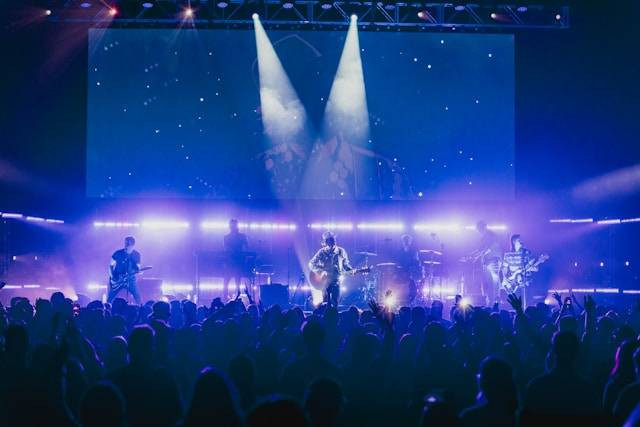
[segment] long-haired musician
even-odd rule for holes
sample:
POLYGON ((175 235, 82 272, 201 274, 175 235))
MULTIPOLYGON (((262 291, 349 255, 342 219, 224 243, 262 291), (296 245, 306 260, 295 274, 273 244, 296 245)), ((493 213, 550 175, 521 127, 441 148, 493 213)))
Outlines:
POLYGON ((322 236, 322 248, 318 250, 308 263, 309 269, 313 272, 322 276, 326 279, 327 283, 326 289, 324 295, 324 301, 330 305, 337 307, 339 298, 340 288, 340 278, 342 273, 353 270, 349 262, 348 254, 345 249, 336 244, 336 237, 334 233, 327 231, 322 236))

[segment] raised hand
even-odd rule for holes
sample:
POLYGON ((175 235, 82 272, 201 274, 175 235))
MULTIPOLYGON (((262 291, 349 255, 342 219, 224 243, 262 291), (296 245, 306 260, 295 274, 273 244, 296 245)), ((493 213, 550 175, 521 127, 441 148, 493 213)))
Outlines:
POLYGON ((591 314, 595 313, 596 309, 596 304, 593 298, 589 295, 588 295, 584 297, 584 308, 587 313, 591 314))
POLYGON ((556 291, 554 291, 552 295, 553 297, 557 302, 559 306, 562 306, 563 304, 561 295, 556 291))
POLYGON ((516 295, 512 293, 507 295, 507 299, 509 303, 514 310, 518 314, 523 314, 522 299, 520 298, 516 295))

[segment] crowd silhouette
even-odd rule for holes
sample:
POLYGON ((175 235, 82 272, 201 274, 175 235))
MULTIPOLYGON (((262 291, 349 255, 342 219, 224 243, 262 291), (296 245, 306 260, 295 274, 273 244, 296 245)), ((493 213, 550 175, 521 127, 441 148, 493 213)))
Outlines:
POLYGON ((555 295, 558 304, 523 307, 521 299, 509 295, 508 306, 478 307, 454 305, 447 320, 443 316, 443 304, 437 300, 429 307, 402 307, 393 312, 372 300, 367 311, 351 307, 342 311, 323 305, 308 314, 297 308, 265 307, 237 298, 224 304, 218 299, 208 306, 197 306, 192 301, 150 302, 138 307, 118 298, 110 305, 95 300, 82 308, 60 293, 34 302, 15 296, 7 307, 0 307, 0 426, 218 426, 227 427, 298 426, 321 427, 354 426, 467 426, 640 425, 640 303, 622 311, 599 305, 589 296, 580 301, 555 295))

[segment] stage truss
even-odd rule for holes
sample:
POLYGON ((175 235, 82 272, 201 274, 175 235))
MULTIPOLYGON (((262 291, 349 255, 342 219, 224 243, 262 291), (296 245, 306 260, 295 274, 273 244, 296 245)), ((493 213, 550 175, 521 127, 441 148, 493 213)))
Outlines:
POLYGON ((256 12, 264 25, 303 28, 337 28, 348 26, 352 14, 358 15, 359 28, 377 30, 422 30, 431 29, 473 31, 513 31, 523 29, 568 29, 570 22, 569 6, 565 2, 524 3, 519 1, 510 3, 494 3, 408 2, 388 0, 374 2, 341 1, 277 0, 249 1, 235 0, 170 1, 162 0, 125 0, 109 3, 96 0, 69 0, 62 3, 50 1, 50 21, 64 23, 89 23, 95 26, 147 26, 244 27, 253 24, 252 17, 256 12))

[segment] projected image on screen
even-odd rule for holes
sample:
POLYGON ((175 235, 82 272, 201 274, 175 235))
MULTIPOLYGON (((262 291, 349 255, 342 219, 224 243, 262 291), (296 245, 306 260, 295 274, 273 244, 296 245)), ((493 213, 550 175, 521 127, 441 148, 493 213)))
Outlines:
POLYGON ((512 199, 514 191, 514 77, 513 36, 507 35, 359 32, 354 25, 347 31, 266 31, 257 23, 255 30, 173 30, 123 29, 89 30, 87 192, 90 197, 184 197, 218 199, 473 200, 512 199))

